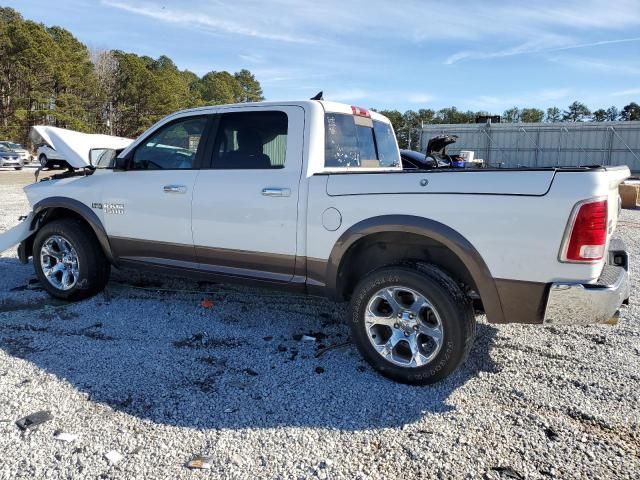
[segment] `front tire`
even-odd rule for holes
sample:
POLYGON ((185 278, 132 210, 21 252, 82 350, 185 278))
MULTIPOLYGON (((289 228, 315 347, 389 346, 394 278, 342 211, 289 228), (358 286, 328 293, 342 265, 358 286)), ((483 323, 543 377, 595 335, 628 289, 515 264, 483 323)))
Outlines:
POLYGON ((110 273, 110 265, 101 249, 94 234, 87 225, 78 220, 65 219, 53 221, 44 225, 36 234, 33 246, 33 260, 35 271, 44 289, 51 295, 60 299, 72 301, 84 299, 94 295, 104 289, 108 281, 110 273))
POLYGON ((47 166, 48 160, 45 154, 41 154, 38 159, 40 164, 42 168, 46 168, 47 166))
POLYGON ((349 314, 351 334, 361 355, 381 374, 399 382, 418 385, 434 383, 448 376, 466 359, 475 335, 475 319, 472 303, 454 280, 436 266, 425 264, 385 267, 374 271, 361 280, 354 292, 350 303, 349 314))
POLYGON ((17 167, 14 167, 15 170, 22 170, 23 167, 21 166, 17 167))

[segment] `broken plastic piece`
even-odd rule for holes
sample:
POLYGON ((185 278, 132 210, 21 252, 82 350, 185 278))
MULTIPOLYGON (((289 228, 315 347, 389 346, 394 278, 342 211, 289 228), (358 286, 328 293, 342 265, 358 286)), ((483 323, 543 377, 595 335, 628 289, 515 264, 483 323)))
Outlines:
POLYGON ((316 340, 316 338, 312 336, 304 335, 302 337, 303 342, 304 341, 311 341, 315 342, 316 340))
POLYGON ((195 457, 186 464, 187 467, 193 469, 212 469, 213 459, 212 457, 198 456, 195 457))
POLYGON ((64 432, 56 432, 54 435, 54 439, 66 442, 71 442, 75 441, 78 437, 78 436, 79 435, 70 433, 64 432))
POLYGON ((105 454, 104 456, 110 464, 114 465, 118 463, 123 460, 124 456, 115 450, 112 450, 105 454))
POLYGON ((22 418, 16 421, 16 424, 22 431, 32 428, 36 427, 41 424, 52 419, 53 417, 49 411, 40 411, 22 418))

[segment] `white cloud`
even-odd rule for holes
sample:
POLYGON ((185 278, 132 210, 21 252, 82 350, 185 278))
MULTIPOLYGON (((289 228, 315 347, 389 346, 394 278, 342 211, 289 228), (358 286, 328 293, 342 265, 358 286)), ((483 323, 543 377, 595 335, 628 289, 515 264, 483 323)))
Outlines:
POLYGON ((419 93, 414 93, 412 94, 408 94, 407 98, 410 103, 419 104, 426 104, 433 101, 434 97, 433 96, 429 94, 419 93))
POLYGON ((224 19, 224 15, 216 16, 207 15, 203 12, 195 13, 191 10, 173 9, 151 3, 134 4, 126 3, 116 0, 101 0, 104 5, 169 23, 179 24, 188 27, 198 27, 216 33, 222 33, 252 37, 268 40, 296 43, 312 43, 316 40, 300 35, 291 35, 273 30, 267 30, 256 27, 254 23, 249 21, 239 22, 229 19, 224 19))
POLYGON ((456 53, 446 58, 444 64, 450 65, 463 60, 472 60, 506 57, 517 55, 540 53, 546 53, 577 49, 582 49, 606 45, 634 42, 640 42, 640 37, 607 40, 587 43, 583 43, 567 42, 566 38, 559 36, 550 36, 543 41, 537 40, 501 50, 488 52, 482 52, 478 51, 474 52, 465 51, 456 53))
POLYGON ((351 89, 332 91, 328 91, 324 93, 324 96, 327 100, 344 102, 360 100, 372 97, 376 95, 372 92, 363 89, 355 88, 351 89))
POLYGON ((547 60, 560 64, 564 66, 591 72, 595 72, 617 77, 621 75, 627 75, 636 76, 640 75, 640 65, 637 61, 621 60, 613 60, 585 57, 581 57, 565 55, 550 56, 547 60))
POLYGON ((640 88, 631 88, 633 89, 629 89, 618 91, 611 93, 611 96, 631 97, 636 96, 640 96, 640 88))

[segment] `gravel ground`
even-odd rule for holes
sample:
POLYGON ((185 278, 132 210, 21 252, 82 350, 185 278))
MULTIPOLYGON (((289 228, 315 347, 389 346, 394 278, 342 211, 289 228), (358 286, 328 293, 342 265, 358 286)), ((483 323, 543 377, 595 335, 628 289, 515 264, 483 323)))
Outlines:
MULTIPOLYGON (((640 382, 640 309, 636 295, 616 326, 569 327, 492 326, 479 317, 478 336, 468 362, 450 378, 432 387, 410 387, 389 382, 373 372, 348 342, 348 330, 341 320, 343 307, 324 300, 264 290, 191 282, 116 270, 106 292, 81 303, 61 304, 28 284, 34 277, 32 265, 19 265, 14 249, 0 257, 0 478, 143 478, 147 479, 212 478, 638 478, 640 470, 639 390, 640 382), (49 410, 54 418, 32 431, 21 433, 14 420, 40 410, 49 410), (189 470, 184 464, 197 455, 211 456, 211 470, 189 470), (79 436, 69 443, 53 438, 61 431, 79 436), (114 450, 124 457, 113 465, 104 456, 114 450), (302 333, 317 337, 315 342, 298 339, 302 333)), ((28 207, 19 184, 32 177, 4 170, 0 174, 0 232, 13 224, 28 207)), ((624 211, 618 232, 635 256, 640 252, 640 211, 624 211)), ((640 276, 637 262, 631 265, 635 287, 640 276)))

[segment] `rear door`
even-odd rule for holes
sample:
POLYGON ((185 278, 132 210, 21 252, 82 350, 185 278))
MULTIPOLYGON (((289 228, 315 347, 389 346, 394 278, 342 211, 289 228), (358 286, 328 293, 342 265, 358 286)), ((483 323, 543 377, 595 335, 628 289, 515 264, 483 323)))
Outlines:
POLYGON ((215 138, 208 150, 208 168, 203 168, 197 179, 193 196, 193 237, 197 259, 202 269, 217 273, 276 281, 290 281, 294 274, 296 254, 297 218, 299 188, 302 166, 304 131, 304 109, 294 106, 276 107, 250 107, 230 109, 216 117, 215 138))
POLYGON ((191 227, 191 205, 195 183, 198 175, 200 158, 204 150, 203 136, 210 124, 212 116, 190 116, 180 118, 160 127, 139 144, 131 154, 128 170, 114 172, 105 177, 101 204, 94 204, 94 208, 103 208, 106 229, 115 254, 123 259, 167 265, 196 266, 191 227))

